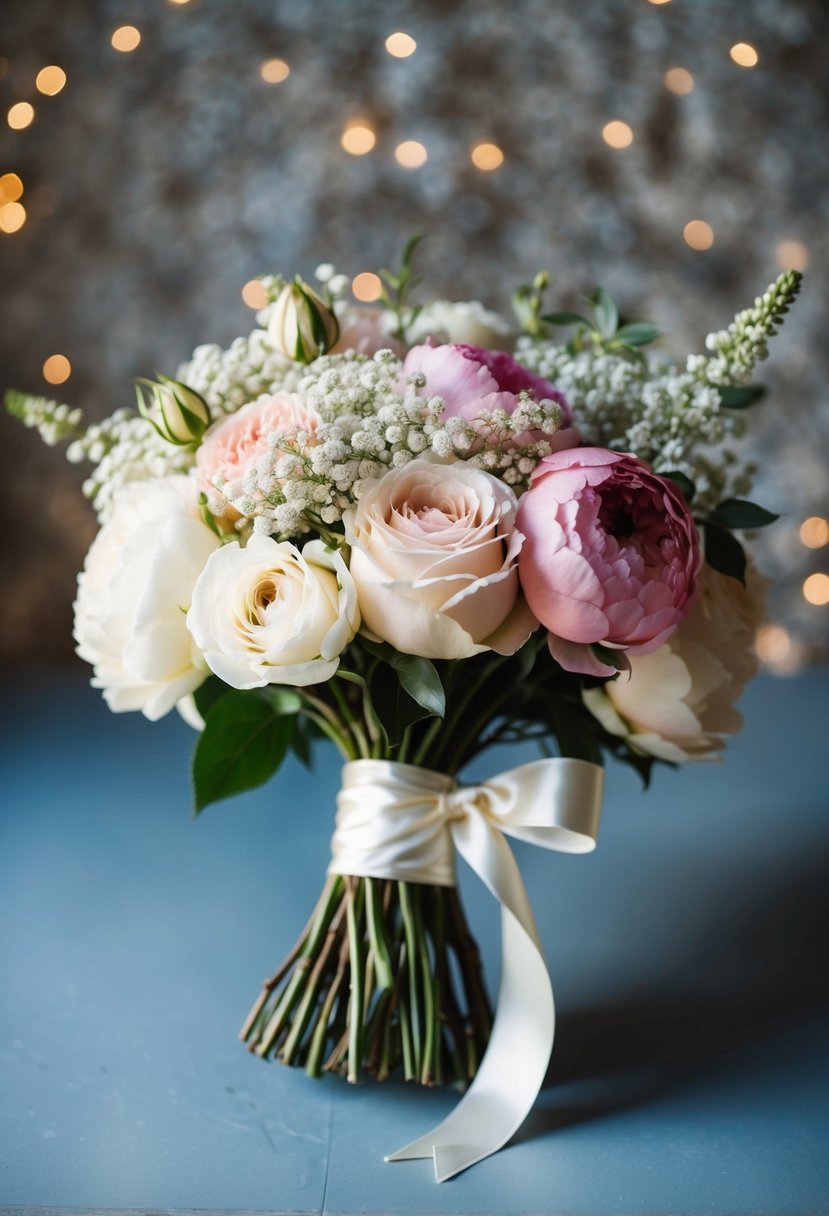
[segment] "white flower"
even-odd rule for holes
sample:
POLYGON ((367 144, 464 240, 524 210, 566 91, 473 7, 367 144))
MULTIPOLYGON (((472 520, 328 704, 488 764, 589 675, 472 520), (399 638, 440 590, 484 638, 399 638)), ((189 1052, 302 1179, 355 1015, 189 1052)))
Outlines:
POLYGON ((441 342, 464 343, 480 347, 501 349, 510 340, 511 331, 509 323, 497 313, 487 309, 479 301, 455 302, 437 300, 425 305, 408 331, 408 343, 413 346, 430 337, 441 342))
POLYGON ((301 551, 292 544, 254 533, 244 549, 234 542, 213 553, 196 585, 186 624, 210 668, 227 684, 240 689, 262 687, 270 683, 304 686, 329 680, 337 669, 341 652, 352 639, 360 623, 355 587, 341 553, 327 550, 322 540, 312 540, 301 551))
POLYGON ((181 476, 154 481, 136 482, 120 492, 109 517, 92 544, 78 581, 74 628, 78 654, 94 666, 93 686, 103 689, 106 702, 112 711, 141 710, 151 721, 160 718, 202 683, 207 673, 184 622, 196 579, 219 541, 199 517, 194 480, 181 476))
POLYGON ((520 594, 517 559, 524 537, 514 527, 516 500, 512 491, 497 478, 462 463, 441 465, 427 459, 409 459, 404 468, 394 469, 362 491, 357 507, 344 512, 345 535, 351 548, 350 569, 357 587, 362 615, 368 631, 403 652, 429 658, 459 659, 491 649, 512 655, 538 625, 520 594))
POLYGON ((758 664, 751 645, 762 618, 767 583, 749 563, 745 587, 736 579, 716 572, 707 563, 702 570, 699 598, 693 610, 667 642, 651 654, 630 657, 631 674, 582 693, 586 705, 609 733, 625 738, 634 751, 673 762, 714 759, 725 744, 725 738, 738 732, 743 718, 733 707, 747 681, 755 675, 758 664))

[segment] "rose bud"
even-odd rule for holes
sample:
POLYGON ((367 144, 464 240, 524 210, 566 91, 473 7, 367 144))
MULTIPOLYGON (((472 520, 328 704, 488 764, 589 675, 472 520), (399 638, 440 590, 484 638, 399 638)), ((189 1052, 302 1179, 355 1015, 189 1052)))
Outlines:
POLYGON ((297 276, 293 283, 287 284, 276 299, 268 326, 268 334, 275 347, 289 359, 304 363, 309 363, 335 346, 339 337, 339 324, 334 313, 313 290, 310 286, 297 276))
POLYGON ((199 393, 184 384, 159 374, 158 381, 139 380, 135 387, 139 412, 151 423, 162 438, 175 445, 184 446, 198 442, 211 420, 210 412, 206 402, 199 393))

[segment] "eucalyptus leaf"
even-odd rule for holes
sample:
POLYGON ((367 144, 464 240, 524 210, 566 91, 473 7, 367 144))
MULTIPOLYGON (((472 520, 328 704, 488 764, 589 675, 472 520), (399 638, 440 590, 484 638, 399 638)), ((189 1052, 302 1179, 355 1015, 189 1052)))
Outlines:
POLYGON ((750 407, 758 401, 766 393, 763 385, 748 385, 746 386, 728 386, 719 388, 720 402, 722 407, 730 409, 742 409, 750 407))
POLYGON ((734 499, 728 499, 720 503, 711 513, 709 520, 726 528, 737 529, 752 529, 764 527, 776 521, 780 516, 748 500, 734 499))
POLYGON ((688 503, 692 502, 696 492, 696 487, 694 482, 684 473, 678 470, 672 470, 660 474, 665 478, 671 481, 679 487, 688 503))
POLYGON ((196 815, 209 804, 245 791, 264 783, 278 770, 289 748, 294 727, 294 718, 279 711, 274 705, 272 699, 253 690, 245 692, 230 690, 213 704, 206 717, 205 727, 196 744, 192 766, 195 809, 196 815))
POLYGON ((616 336, 619 320, 618 308, 615 302, 605 288, 598 286, 590 300, 593 305, 598 327, 603 337, 610 340, 616 336))
POLYGON ((745 582, 746 557, 742 546, 729 530, 714 522, 703 520, 705 558, 714 569, 743 583, 745 582))
POLYGON ((542 315, 541 320, 550 324, 564 326, 575 324, 582 324, 589 328, 593 328, 589 320, 579 313, 570 311, 561 311, 542 315))
POLYGON ((615 333, 616 340, 631 346, 642 346, 654 341, 661 336, 661 331, 652 323, 644 321, 637 321, 622 325, 615 333))

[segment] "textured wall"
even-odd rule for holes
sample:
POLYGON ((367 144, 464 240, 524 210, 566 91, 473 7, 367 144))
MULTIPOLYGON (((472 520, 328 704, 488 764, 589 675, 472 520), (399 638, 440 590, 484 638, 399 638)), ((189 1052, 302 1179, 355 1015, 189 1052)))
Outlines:
MULTIPOLYGON (((398 3, 279 0, 94 0, 4 0, 0 49, 9 66, 0 84, 2 112, 19 99, 32 99, 37 115, 30 128, 0 133, 0 171, 20 174, 29 219, 19 232, 0 235, 2 266, 1 382, 45 392, 41 362, 56 350, 70 357, 74 374, 56 394, 98 416, 131 401, 130 377, 174 368, 199 341, 227 342, 252 326, 239 287, 257 273, 275 269, 308 273, 323 259, 352 274, 387 262, 415 229, 430 232, 421 267, 435 292, 506 308, 512 286, 542 266, 552 270, 558 306, 571 306, 600 278, 633 314, 656 318, 669 333, 662 349, 682 357, 777 274, 780 242, 798 240, 809 253, 808 284, 763 376, 774 390, 754 429, 765 463, 757 497, 788 516, 765 543, 765 563, 784 581, 774 612, 805 639, 819 639, 828 609, 806 606, 798 589, 805 573, 828 563, 799 544, 796 528, 805 514, 829 511, 825 470, 827 353, 820 289, 827 244, 825 45, 828 12, 821 0, 678 0, 657 5, 643 0, 536 0, 398 3), (377 131, 377 147, 365 157, 348 156, 339 145, 343 125, 351 118, 365 120, 377 131), (69 81, 58 97, 39 98, 32 81, 47 62, 62 65, 69 81), (707 220, 716 232, 713 249, 696 253, 683 242, 683 226, 694 217, 707 220), (483 139, 503 148, 505 164, 492 174, 473 168, 468 150, 483 139), (399 167, 393 149, 406 138, 422 141, 430 158, 416 171, 399 167), (110 33, 125 21, 141 29, 142 44, 130 55, 112 50, 110 33), (383 41, 396 28, 411 33, 419 45, 411 59, 393 59, 383 41), (631 124, 633 145, 614 151, 600 137, 610 118, 631 124), (664 72, 677 65, 694 74, 694 91, 677 97, 664 86, 664 72), (282 84, 263 84, 258 67, 273 55, 287 60, 292 72, 282 84), (728 50, 738 40, 756 45, 761 61, 751 70, 734 65, 728 50)), ((15 525, 4 534, 2 651, 11 658, 49 659, 68 655, 73 576, 95 527, 77 491, 82 474, 4 418, 0 438, 15 525)))

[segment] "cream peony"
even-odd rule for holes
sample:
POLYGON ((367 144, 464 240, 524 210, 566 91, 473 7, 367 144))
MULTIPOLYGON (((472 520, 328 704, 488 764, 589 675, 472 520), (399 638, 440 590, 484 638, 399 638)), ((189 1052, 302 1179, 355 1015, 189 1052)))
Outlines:
POLYGON ((234 541, 212 555, 195 587, 187 625, 210 669, 229 685, 242 690, 274 683, 302 686, 328 681, 338 668, 340 654, 356 633, 360 620, 355 588, 342 555, 328 550, 320 539, 308 542, 301 551, 293 544, 254 534, 243 549, 234 541))
POLYGON ((356 508, 344 513, 346 537, 351 549, 350 569, 357 588, 362 616, 367 631, 403 652, 433 659, 460 659, 490 649, 512 655, 538 626, 520 594, 516 560, 524 538, 514 527, 516 500, 511 488, 491 475, 461 463, 442 465, 422 458, 387 473, 363 494, 356 508))
POLYGON ((445 300, 435 300, 423 307, 408 331, 409 344, 414 346, 430 338, 440 343, 465 344, 488 348, 502 348, 510 338, 511 326, 503 317, 487 308, 478 301, 452 302, 445 300))
POLYGON ((742 728, 742 716, 733 708, 746 682, 756 674, 758 664, 752 645, 762 617, 767 582, 749 564, 745 587, 735 579, 719 573, 706 564, 702 568, 699 599, 692 611, 666 643, 650 654, 630 656, 631 673, 606 684, 583 692, 585 704, 610 733, 623 737, 635 751, 673 762, 713 759, 724 746, 724 739, 742 728))
POLYGON ((184 622, 196 580, 219 541, 198 515, 195 481, 184 476, 132 483, 120 494, 109 517, 94 540, 78 580, 74 627, 78 655, 94 666, 93 686, 102 689, 108 706, 113 711, 141 710, 151 721, 160 718, 201 684, 208 673, 184 622))

